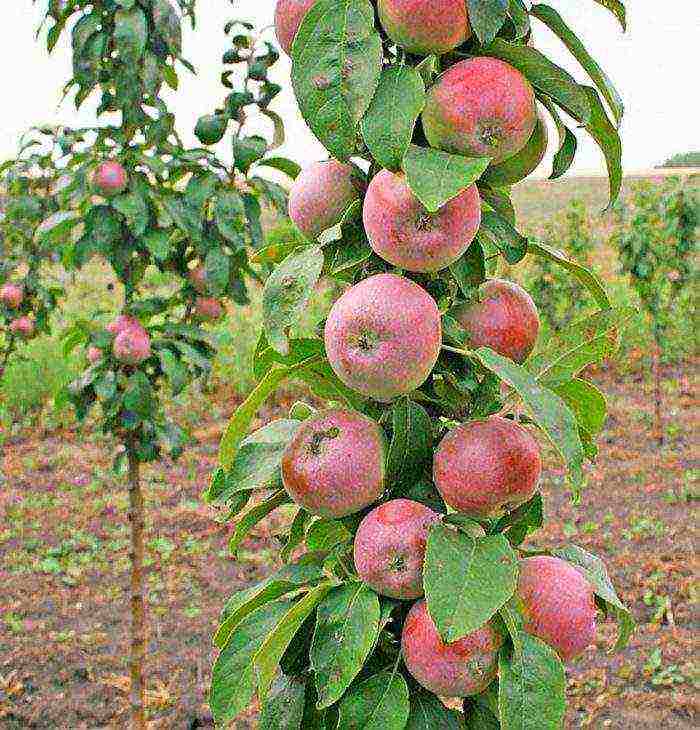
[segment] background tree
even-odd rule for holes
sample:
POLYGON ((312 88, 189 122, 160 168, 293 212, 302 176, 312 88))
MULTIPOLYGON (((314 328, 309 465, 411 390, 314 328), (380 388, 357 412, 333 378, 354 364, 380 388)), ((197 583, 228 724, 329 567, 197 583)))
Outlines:
MULTIPOLYGON (((233 554, 255 523, 285 504, 297 508, 281 547, 285 566, 264 581, 230 597, 214 640, 221 651, 214 666, 210 701, 214 717, 221 724, 234 720, 258 694, 262 727, 348 728, 561 728, 565 711, 564 665, 594 640, 597 608, 621 623, 617 649, 627 644, 632 618, 615 593, 601 560, 574 545, 533 554, 522 542, 543 524, 538 435, 547 441, 565 464, 571 493, 579 500, 585 481, 585 462, 596 456, 595 436, 605 422, 605 397, 580 373, 612 353, 629 310, 614 309, 597 276, 564 253, 518 233, 508 185, 529 174, 543 150, 537 110, 546 109, 560 133, 552 177, 563 175, 574 160, 577 138, 563 119, 571 118, 597 141, 607 161, 612 203, 621 185, 619 124, 623 110, 619 94, 563 18, 549 5, 497 0, 440 3, 354 0, 279 1, 276 18, 278 37, 292 55, 292 81, 301 113, 333 159, 315 164, 297 178, 290 194, 290 216, 310 241, 292 248, 266 282, 263 300, 264 327, 252 366, 259 384, 234 415, 221 442, 220 463, 206 497, 238 516, 230 543, 233 554), (548 258, 580 280, 597 306, 596 313, 568 326, 533 353, 538 328, 537 308, 525 290, 494 277, 500 257, 513 266, 528 256, 548 258), (255 412, 283 381, 298 377, 329 405, 321 411, 295 403, 288 416, 247 435, 255 412), (321 338, 296 339, 289 334, 322 275, 351 286, 332 307, 321 338), (583 86, 532 46, 530 17, 535 16, 560 37, 596 85, 583 86), (461 713, 439 701, 445 695, 460 699, 461 713)), ((625 25, 624 4, 605 2, 605 6, 625 25)))
POLYGON ((644 182, 637 183, 629 199, 618 204, 617 208, 620 224, 616 229, 613 242, 619 252, 622 271, 628 275, 650 320, 654 344, 652 359, 652 369, 654 380, 655 432, 659 446, 664 442, 662 411, 661 364, 667 332, 674 327, 675 313, 674 307, 682 293, 698 281, 694 266, 697 254, 697 228, 700 217, 697 191, 681 179, 669 179, 659 186, 644 182))
POLYGON ((75 141, 57 166, 66 183, 61 187, 60 208, 42 221, 37 239, 43 249, 58 255, 66 269, 79 269, 94 256, 105 258, 115 274, 115 295, 121 298, 120 314, 113 322, 78 321, 63 334, 66 353, 79 346, 86 347, 87 367, 58 400, 73 403, 80 419, 98 405, 103 431, 113 436, 118 447, 113 468, 128 477, 131 533, 131 706, 133 727, 145 727, 143 663, 146 651, 146 626, 143 582, 144 506, 139 469, 142 463, 181 454, 190 437, 163 407, 165 394, 176 394, 209 372, 216 344, 205 324, 222 316, 225 302, 248 303, 247 283, 261 278, 248 261, 248 251, 262 245, 261 212, 264 203, 286 208, 284 189, 256 175, 256 169, 265 164, 294 173, 294 163, 267 154, 283 137, 282 121, 268 108, 279 89, 268 80, 268 70, 279 57, 271 44, 260 41, 250 25, 226 24, 232 43, 224 58, 225 65, 245 64, 242 89, 232 87, 229 69, 222 79, 232 89, 224 107, 198 123, 197 134, 205 145, 220 141, 232 123, 233 162, 228 166, 206 148, 185 149, 177 133, 174 118, 162 96, 164 86, 178 87, 178 66, 193 70, 182 54, 182 20, 195 21, 194 2, 180 0, 179 12, 170 0, 49 2, 46 11, 48 49, 52 51, 63 31, 71 31, 74 75, 65 90, 74 92, 78 108, 93 92, 100 95, 99 115, 110 115, 108 125, 74 131, 75 141), (274 121, 274 140, 242 134, 246 115, 257 110, 274 121), (148 270, 157 270, 167 279, 163 291, 153 292, 146 284, 148 270))

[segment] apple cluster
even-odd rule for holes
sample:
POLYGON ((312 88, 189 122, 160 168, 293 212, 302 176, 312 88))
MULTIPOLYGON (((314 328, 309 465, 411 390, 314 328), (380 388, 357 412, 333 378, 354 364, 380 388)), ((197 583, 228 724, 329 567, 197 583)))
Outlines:
MULTIPOLYGON (((289 215, 300 230, 311 239, 339 223, 346 209, 360 200, 365 231, 373 252, 395 270, 370 276, 349 288, 334 304, 325 324, 325 351, 334 373, 351 390, 384 404, 412 392, 429 379, 443 346, 441 312, 435 300, 411 275, 433 275, 458 261, 471 246, 481 225, 482 202, 476 183, 431 213, 412 193, 404 173, 381 169, 368 182, 354 163, 331 160, 314 163, 296 178, 289 200, 289 215)), ((401 639, 406 668, 421 685, 440 696, 463 697, 482 692, 495 677, 502 636, 491 622, 452 644, 442 641, 423 598, 423 567, 428 530, 442 516, 420 502, 397 498, 370 508, 387 493, 387 445, 381 424, 351 410, 331 409, 316 414, 302 423, 282 459, 283 484, 294 501, 312 514, 337 519, 365 511, 354 540, 354 563, 360 578, 381 595, 414 603, 405 620, 401 639)), ((452 65, 430 88, 420 121, 430 147, 468 157, 490 157, 485 179, 507 186, 529 175, 543 159, 547 144, 546 126, 538 115, 533 88, 520 71, 499 59, 476 56, 452 65)), ((433 456, 433 483, 450 510, 480 521, 501 517, 534 497, 543 468, 538 443, 528 428, 509 418, 494 415, 455 426, 444 435, 433 456)), ((526 630, 551 645, 565 661, 579 655, 594 639, 596 612, 592 588, 580 572, 558 558, 539 556, 521 560, 518 589, 526 630)), ((487 347, 520 364, 532 353, 538 334, 539 316, 530 295, 514 282, 489 278, 470 301, 459 304, 449 313, 465 329, 467 348, 487 347)), ((407 53, 440 55, 461 45, 472 34, 464 0, 449 0, 436 4, 417 0, 378 0, 379 20, 387 36, 407 53)), ((277 36, 288 53, 299 25, 314 0, 278 0, 276 16, 277 36)))
POLYGON ((0 289, 0 304, 7 311, 9 321, 8 330, 11 334, 24 340, 30 340, 36 333, 36 324, 29 311, 25 311, 30 304, 29 300, 26 296, 25 290, 22 284, 7 282, 0 289))

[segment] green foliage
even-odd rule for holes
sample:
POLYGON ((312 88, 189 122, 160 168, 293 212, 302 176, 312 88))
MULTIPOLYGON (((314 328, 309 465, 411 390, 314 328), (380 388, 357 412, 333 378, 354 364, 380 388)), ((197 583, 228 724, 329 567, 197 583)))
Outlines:
POLYGON ((683 292, 697 283, 697 274, 694 266, 697 253, 697 229, 700 218, 700 202, 696 188, 671 178, 659 187, 645 182, 636 185, 629 200, 619 204, 616 211, 621 223, 611 240, 619 253, 622 271, 629 276, 643 306, 652 322, 654 339, 659 348, 664 346, 667 332, 673 321, 673 307, 683 292))
POLYGON ((666 167, 670 168, 681 167, 700 167, 700 152, 690 151, 692 152, 679 153, 672 156, 665 161, 660 167, 664 168, 666 167))

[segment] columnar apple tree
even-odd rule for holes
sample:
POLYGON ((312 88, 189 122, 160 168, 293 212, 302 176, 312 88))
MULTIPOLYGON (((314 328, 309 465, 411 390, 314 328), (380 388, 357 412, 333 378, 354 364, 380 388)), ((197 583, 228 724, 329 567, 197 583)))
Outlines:
POLYGON ((96 405, 103 430, 119 443, 114 469, 129 476, 132 575, 130 600, 132 613, 131 700, 133 727, 145 727, 143 663, 147 646, 143 589, 144 505, 139 466, 167 455, 179 456, 190 437, 164 408, 164 396, 178 393, 210 370, 217 342, 204 325, 223 316, 225 301, 248 304, 247 286, 266 272, 252 268, 247 252, 263 246, 261 212, 263 205, 287 206, 283 188, 256 175, 257 168, 266 164, 295 174, 294 163, 268 154, 284 137, 280 118, 268 108, 280 88, 268 80, 269 69, 279 57, 273 45, 260 37, 249 24, 230 20, 225 29, 230 41, 222 81, 229 91, 223 107, 200 120, 195 131, 203 145, 214 144, 232 130, 232 164, 224 164, 207 148, 187 149, 182 144, 162 90, 167 86, 177 90, 179 66, 193 70, 182 54, 182 21, 189 17, 195 23, 193 0, 179 0, 179 8, 170 0, 50 0, 46 13, 48 48, 52 50, 64 30, 70 29, 74 74, 66 89, 74 92, 77 107, 95 92, 99 97, 98 115, 106 121, 101 127, 79 130, 80 140, 60 163, 62 209, 46 218, 37 235, 42 244, 58 252, 66 268, 80 268, 97 255, 110 265, 119 286, 108 285, 119 302, 119 315, 111 321, 79 321, 63 334, 66 351, 82 345, 86 353, 86 369, 61 397, 74 405, 81 419, 96 405), (245 123, 257 110, 274 123, 274 141, 246 133, 245 123), (158 270, 167 283, 156 292, 148 282, 147 272, 158 270))
POLYGON ((48 127, 30 129, 21 139, 17 158, 6 161, 0 168, 0 188, 3 192, 3 213, 0 219, 0 336, 2 343, 0 354, 0 374, 20 343, 31 340, 40 333, 49 331, 51 314, 63 292, 61 282, 46 278, 44 265, 53 259, 56 252, 42 245, 39 234, 41 223, 58 211, 57 189, 58 185, 56 161, 70 152, 74 142, 71 130, 48 127))
MULTIPOLYGON (((614 310, 598 278, 560 252, 518 233, 508 187, 532 172, 544 155, 547 116, 559 132, 553 177, 563 175, 575 157, 576 141, 571 122, 587 131, 601 147, 608 165, 611 201, 620 192, 620 96, 568 24, 552 7, 513 0, 278 0, 276 18, 278 38, 292 56, 292 82, 302 116, 332 157, 300 173, 291 190, 289 214, 309 240, 282 259, 266 282, 263 329, 253 365, 259 385, 232 418, 221 444, 221 462, 207 495, 238 516, 231 540, 232 551, 259 520, 282 506, 294 511, 281 551, 284 568, 227 600, 214 641, 221 651, 214 666, 210 702, 217 722, 233 720, 258 695, 263 728, 483 728, 560 728, 565 714, 565 662, 591 646, 600 615, 620 621, 618 648, 625 645, 632 623, 600 559, 571 544, 550 551, 529 549, 523 542, 544 523, 541 452, 544 443, 563 461, 574 499, 582 499, 587 465, 596 455, 595 439, 605 420, 605 398, 581 371, 615 350, 620 322, 628 313, 614 310), (528 256, 547 256, 585 284, 599 311, 537 348, 537 306, 519 285, 493 277, 500 256, 513 266, 528 256), (299 378, 328 403, 321 411, 297 402, 288 416, 247 434, 254 413, 282 381, 299 378), (323 338, 299 339, 290 335, 320 276, 348 285, 325 321, 323 338), (582 85, 534 47, 530 19, 541 21, 562 39, 595 85, 582 85)), ((599 1, 625 25, 623 3, 599 1)))

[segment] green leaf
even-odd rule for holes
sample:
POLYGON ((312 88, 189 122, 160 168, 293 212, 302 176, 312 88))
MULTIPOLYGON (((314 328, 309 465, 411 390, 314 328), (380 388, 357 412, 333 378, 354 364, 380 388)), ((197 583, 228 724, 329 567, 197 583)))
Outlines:
POLYGON ((596 275, 585 267, 567 256, 565 252, 553 248, 541 242, 530 239, 528 243, 528 253, 541 256, 550 260, 569 271, 588 289, 598 305, 602 308, 607 309, 611 307, 610 301, 603 285, 596 275))
POLYGON ((166 44, 172 55, 176 57, 180 56, 182 49, 182 33, 180 19, 170 0, 154 0, 153 3, 152 15, 155 28, 166 44))
POLYGON ((554 156, 552 172, 549 179, 557 179, 565 174, 570 168, 575 158, 578 144, 577 139, 573 132, 567 127, 563 123, 555 105, 548 97, 540 95, 538 98, 546 107, 556 125, 559 137, 559 147, 554 156))
POLYGON ((439 60, 437 56, 433 54, 427 56, 415 67, 417 72, 418 72, 423 80, 425 88, 426 87, 430 86, 439 70, 439 60))
POLYGON ((536 90, 550 97, 578 120, 587 123, 591 120, 592 113, 589 100, 585 91, 569 73, 549 60, 544 54, 528 46, 510 43, 502 39, 497 39, 484 49, 485 54, 506 61, 524 74, 536 90))
POLYGON ((476 182, 488 166, 491 158, 468 158, 433 149, 410 145, 402 163, 409 187, 429 212, 436 212, 446 203, 476 182))
POLYGON ((214 216, 217 227, 222 236, 237 249, 242 249, 245 245, 245 204, 240 194, 235 191, 226 191, 217 195, 214 206, 214 216))
POLYGON ((289 529, 287 541, 280 552, 280 559, 284 562, 288 562, 292 552, 295 549, 304 542, 306 528, 312 517, 311 513, 299 508, 289 529))
POLYGON ((224 135, 228 126, 229 118, 222 114, 214 114, 212 115, 205 115, 199 118, 195 127, 195 134, 200 142, 204 145, 211 145, 219 143, 224 135))
POLYGON ((611 614, 617 619, 619 626, 619 633, 616 643, 611 651, 616 652, 626 647, 635 627, 631 612, 622 602, 617 595, 604 563, 601 559, 578 546, 573 544, 553 551, 554 555, 570 563, 580 571, 591 585, 596 595, 602 603, 605 614, 611 614))
POLYGON ((477 703, 469 703, 465 712, 465 726, 466 730, 501 730, 501 725, 499 721, 489 708, 477 703))
POLYGON ((290 608, 266 638, 255 654, 253 661, 258 683, 258 698, 264 702, 280 661, 293 638, 306 619, 324 598, 333 586, 327 582, 313 588, 290 608))
POLYGON ((171 390, 174 395, 180 394, 187 384, 189 377, 189 372, 187 368, 180 359, 169 349, 164 348, 158 351, 162 369, 170 385, 171 390))
POLYGON ((493 372, 519 394, 533 419, 544 433, 567 466, 574 491, 580 489, 584 482, 582 465, 584 456, 575 416, 561 398, 553 392, 539 384, 530 372, 521 366, 487 348, 479 348, 473 354, 485 367, 493 372))
POLYGON ((324 261, 323 252, 320 246, 314 245, 292 253, 275 269, 267 281, 263 293, 262 307, 265 332, 271 346, 284 355, 289 353, 288 329, 297 322, 307 306, 312 293, 321 273, 324 261))
POLYGON ((310 526, 306 535, 306 544, 309 551, 329 552, 338 545, 349 543, 352 539, 352 533, 346 528, 342 522, 336 520, 325 518, 315 520, 310 526))
POLYGON ((245 513, 237 523, 232 536, 229 541, 229 550, 232 557, 236 556, 239 547, 241 543, 247 536, 254 526, 276 509, 292 501, 284 489, 280 489, 267 499, 257 504, 245 513))
POLYGON ((268 167, 279 171, 285 174, 292 179, 296 179, 301 171, 301 167, 295 162, 289 159, 281 157, 269 157, 262 160, 258 163, 258 167, 268 167))
POLYGON ((392 407, 393 434, 387 457, 387 483, 393 487, 414 482, 417 476, 432 469, 433 445, 433 433, 431 419, 423 407, 407 398, 401 398, 392 407))
POLYGON ((493 188, 483 184, 482 185, 483 177, 479 184, 479 192, 483 203, 487 204, 491 209, 502 217, 513 227, 516 221, 516 212, 511 199, 510 187, 493 188))
POLYGON ((606 8, 616 16, 619 21, 623 31, 626 31, 626 12, 624 4, 619 0, 595 0, 593 1, 606 8))
POLYGON ((508 15, 512 22, 515 30, 515 35, 517 39, 524 39, 531 33, 531 25, 527 8, 522 0, 509 0, 509 4, 508 15))
POLYGON ((421 688, 411 689, 410 698, 410 710, 407 724, 404 730, 463 730, 462 716, 454 710, 448 708, 433 694, 421 688))
POLYGON ((588 98, 591 111, 590 122, 586 124, 586 128, 603 152, 605 157, 609 180, 610 191, 608 209, 612 206, 619 196, 622 184, 622 145, 618 131, 610 121, 597 91, 593 87, 581 86, 588 98))
POLYGON ((377 89, 361 125, 362 134, 366 144, 375 160, 383 167, 394 171, 398 170, 411 142, 416 121, 422 110, 425 103, 425 85, 418 71, 409 66, 386 67, 382 72, 377 89))
POLYGON ((522 635, 524 622, 522 606, 522 602, 517 593, 499 610, 499 616, 506 628, 506 630, 511 639, 513 646, 513 651, 517 654, 521 654, 523 649, 522 642, 522 635))
POLYGON ((552 388, 567 404, 575 415, 579 426, 591 434, 598 434, 602 429, 605 423, 607 414, 607 405, 605 396, 596 386, 587 381, 577 378, 552 388))
POLYGON ((499 519, 493 531, 498 533, 506 531, 505 536, 513 546, 519 546, 529 534, 541 528, 544 520, 542 495, 537 493, 527 502, 499 519))
POLYGON ((289 354, 283 356, 270 346, 263 332, 254 355, 253 364, 253 374, 256 380, 260 381, 274 365, 278 364, 291 367, 313 356, 319 356, 319 363, 325 355, 324 340, 315 338, 300 338, 291 340, 289 354))
POLYGON ((465 253, 458 261, 448 267, 457 282, 462 293, 465 298, 471 297, 475 288, 485 281, 486 277, 486 267, 483 247, 478 240, 474 240, 465 253))
POLYGON ((449 644, 464 637, 486 623, 514 593, 518 576, 517 558, 506 538, 501 535, 478 538, 451 529, 441 524, 436 524, 430 530, 427 542, 423 580, 428 609, 443 640, 449 644))
POLYGON ((355 686, 348 692, 339 705, 339 718, 337 730, 404 730, 409 717, 409 691, 405 680, 399 673, 386 671, 376 675, 355 686))
POLYGON ((88 239, 93 249, 105 254, 109 254, 114 245, 122 241, 122 231, 120 218, 111 207, 103 205, 97 205, 90 208, 85 218, 85 234, 84 238, 88 239))
POLYGON ((118 10, 114 17, 114 43, 120 59, 126 67, 137 66, 146 48, 148 29, 147 19, 141 7, 135 7, 129 10, 118 10))
POLYGON ((320 555, 312 553, 307 553, 294 563, 282 568, 264 580, 253 586, 235 594, 228 599, 222 612, 222 621, 213 638, 214 645, 221 649, 225 647, 237 626, 251 613, 261 606, 287 594, 320 582, 323 576, 323 562, 320 555))
POLYGON ((209 702, 214 719, 218 723, 227 723, 236 718, 252 701, 255 691, 255 680, 252 661, 255 654, 266 638, 294 604, 289 601, 277 601, 265 605, 248 615, 239 625, 230 638, 224 650, 219 654, 212 671, 212 681, 209 702))
POLYGON ((246 490, 265 485, 279 470, 282 456, 300 424, 298 420, 280 419, 272 421, 243 440, 226 477, 227 489, 217 495, 217 501, 227 501, 232 493, 246 490))
POLYGON ((145 233, 149 218, 147 205, 142 195, 135 193, 127 193, 116 198, 111 201, 111 205, 126 218, 127 225, 135 236, 141 236, 145 233))
POLYGON ((317 357, 311 357, 292 366, 276 366, 269 370, 265 376, 244 402, 238 408, 229 422, 222 438, 219 451, 219 463, 226 470, 230 469, 239 447, 250 427, 252 420, 260 407, 276 388, 286 379, 294 374, 302 371, 316 361, 317 357))
POLYGON ((314 671, 318 697, 317 707, 321 709, 329 707, 340 699, 362 668, 374 645, 379 631, 380 610, 379 597, 364 583, 351 583, 333 589, 318 606, 316 624, 310 655, 311 665, 314 671))
POLYGON ((324 246, 324 265, 323 272, 325 276, 336 277, 358 266, 372 256, 372 250, 368 241, 362 219, 362 202, 357 199, 344 214, 340 224, 341 230, 341 238, 324 246))
POLYGON ((512 265, 521 261, 528 251, 528 239, 517 231, 508 221, 499 214, 493 211, 483 211, 481 228, 478 234, 479 239, 484 238, 501 251, 508 263, 512 265))
POLYGON ((501 722, 504 730, 562 730, 566 706, 566 679, 563 665, 556 652, 536 637, 523 633, 521 637, 523 652, 510 654, 506 648, 501 650, 499 661, 499 707, 501 722))
POLYGON ((156 261, 164 261, 168 258, 170 251, 170 237, 167 231, 159 229, 150 229, 142 239, 142 243, 151 254, 156 261))
POLYGON ((235 168, 246 174, 252 165, 264 156, 268 148, 268 144, 266 139, 258 135, 253 135, 249 137, 236 137, 233 141, 233 155, 235 168))
POLYGON ((619 331, 627 320, 634 316, 635 310, 630 307, 612 309, 604 309, 573 323, 550 338, 545 349, 528 359, 526 366, 539 382, 549 387, 556 387, 572 380, 588 365, 602 362, 617 351, 619 342, 619 331))
POLYGON ((356 147, 356 128, 367 110, 379 82, 382 53, 381 39, 374 26, 374 10, 368 0, 319 0, 306 13, 295 38, 292 50, 292 82, 302 115, 315 135, 334 156, 342 160, 352 155, 356 147))
POLYGON ((303 730, 303 722, 306 688, 304 679, 297 677, 288 677, 280 673, 275 679, 268 695, 261 709, 259 730, 303 730))
POLYGON ((558 36, 571 52, 588 74, 607 101, 612 111, 618 126, 624 114, 624 104, 617 90, 602 68, 590 55, 581 41, 554 8, 543 4, 532 5, 531 13, 546 25, 558 36))
POLYGON ((205 258, 204 263, 205 279, 208 291, 215 296, 219 296, 223 294, 228 285, 230 270, 230 263, 229 258, 221 247, 215 246, 209 250, 205 258))
POLYGON ((503 25, 507 16, 508 4, 508 0, 467 0, 468 13, 471 26, 480 43, 484 45, 492 42, 503 25))

